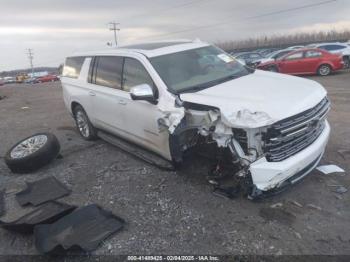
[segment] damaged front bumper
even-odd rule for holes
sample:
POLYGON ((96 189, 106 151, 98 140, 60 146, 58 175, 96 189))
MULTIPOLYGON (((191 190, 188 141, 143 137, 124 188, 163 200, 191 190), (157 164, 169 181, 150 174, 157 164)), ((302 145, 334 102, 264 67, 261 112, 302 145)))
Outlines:
POLYGON ((271 193, 279 192, 288 185, 293 184, 297 182, 311 172, 317 165, 322 157, 326 147, 330 133, 330 127, 328 122, 326 121, 325 127, 321 134, 311 145, 298 153, 280 162, 268 162, 265 157, 258 160, 251 164, 249 169, 253 182, 254 188, 251 194, 251 198, 256 198, 271 193))

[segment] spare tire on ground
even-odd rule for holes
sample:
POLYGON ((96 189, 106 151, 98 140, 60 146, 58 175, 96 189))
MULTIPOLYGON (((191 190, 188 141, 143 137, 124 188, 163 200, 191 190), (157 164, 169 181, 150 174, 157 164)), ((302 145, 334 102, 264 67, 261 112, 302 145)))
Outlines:
POLYGON ((54 134, 48 133, 38 133, 22 140, 12 147, 7 153, 5 157, 5 162, 12 172, 17 173, 29 173, 34 171, 46 165, 58 156, 60 149, 60 145, 58 140, 54 134))

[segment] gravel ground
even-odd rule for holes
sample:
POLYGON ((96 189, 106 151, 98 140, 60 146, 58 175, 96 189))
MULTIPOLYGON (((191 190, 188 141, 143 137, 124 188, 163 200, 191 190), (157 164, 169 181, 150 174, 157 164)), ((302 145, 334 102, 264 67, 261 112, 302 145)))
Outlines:
MULTIPOLYGON (((57 160, 33 174, 21 175, 12 174, 0 158, 0 191, 5 188, 5 207, 6 213, 1 219, 7 222, 27 212, 31 208, 21 208, 14 199, 15 193, 22 189, 25 181, 31 181, 52 175, 67 185, 72 191, 71 195, 62 199, 62 202, 82 206, 91 203, 96 203, 125 219, 128 223, 123 230, 107 240, 92 254, 266 254, 346 254, 350 255, 350 191, 344 194, 334 193, 331 185, 340 184, 350 189, 350 178, 348 173, 324 175, 315 170, 299 184, 279 195, 259 202, 254 202, 241 198, 230 200, 218 197, 211 193, 212 187, 207 184, 205 177, 207 173, 204 160, 192 159, 181 171, 173 172, 162 171, 141 161, 102 141, 90 142, 83 141, 76 132, 73 121, 64 107, 59 82, 33 85, 9 85, 0 87, 0 94, 8 97, 0 101, 0 157, 2 158, 10 147, 20 139, 37 132, 46 131, 55 133, 61 142, 62 158, 57 160), (270 208, 277 203, 282 207, 270 208)), ((327 88, 333 106, 329 116, 332 129, 331 137, 322 164, 335 164, 350 171, 350 140, 350 72, 343 72, 327 77, 309 77, 321 83, 327 88)), ((25 236, 0 229, 0 255, 37 254, 32 235, 25 236)))

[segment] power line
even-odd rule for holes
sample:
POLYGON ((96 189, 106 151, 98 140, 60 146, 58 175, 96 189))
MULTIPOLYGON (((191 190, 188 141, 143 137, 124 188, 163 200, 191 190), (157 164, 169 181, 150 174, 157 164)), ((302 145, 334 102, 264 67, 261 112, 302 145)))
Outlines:
POLYGON ((329 1, 324 1, 312 4, 305 5, 297 7, 286 9, 276 11, 260 15, 248 17, 243 19, 239 21, 233 21, 230 19, 223 20, 223 21, 218 23, 201 26, 196 27, 194 28, 176 31, 167 33, 148 36, 147 38, 152 37, 160 37, 165 36, 182 33, 194 31, 202 29, 206 29, 219 26, 226 24, 238 23, 242 23, 242 21, 247 20, 253 19, 270 16, 288 12, 304 9, 323 5, 327 4, 338 1, 336 0, 327 0, 329 1))
POLYGON ((117 25, 119 25, 119 23, 117 23, 114 21, 109 23, 110 26, 112 26, 108 29, 114 32, 114 37, 115 45, 117 48, 117 31, 121 31, 119 30, 121 29, 117 28, 117 25))
POLYGON ((31 68, 32 77, 34 77, 34 67, 33 63, 34 55, 33 50, 29 48, 28 51, 27 55, 28 55, 29 60, 31 68))
MULTIPOLYGON (((191 1, 181 4, 171 6, 161 9, 157 9, 152 11, 152 15, 156 14, 157 13, 162 13, 170 10, 184 7, 197 4, 198 3, 202 3, 210 1, 208 0, 194 0, 196 1, 191 1)), ((137 14, 127 17, 128 21, 129 21, 133 18, 139 18, 143 16, 150 16, 150 13, 148 12, 142 12, 144 13, 137 14)))

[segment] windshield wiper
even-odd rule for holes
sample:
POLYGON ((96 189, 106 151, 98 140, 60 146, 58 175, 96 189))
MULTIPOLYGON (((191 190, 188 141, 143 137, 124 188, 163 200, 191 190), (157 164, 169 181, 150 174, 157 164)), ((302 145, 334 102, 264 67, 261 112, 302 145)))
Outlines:
POLYGON ((223 83, 241 76, 242 75, 235 75, 235 74, 223 78, 211 81, 203 84, 192 86, 178 93, 180 93, 195 92, 203 90, 221 83, 223 83))

